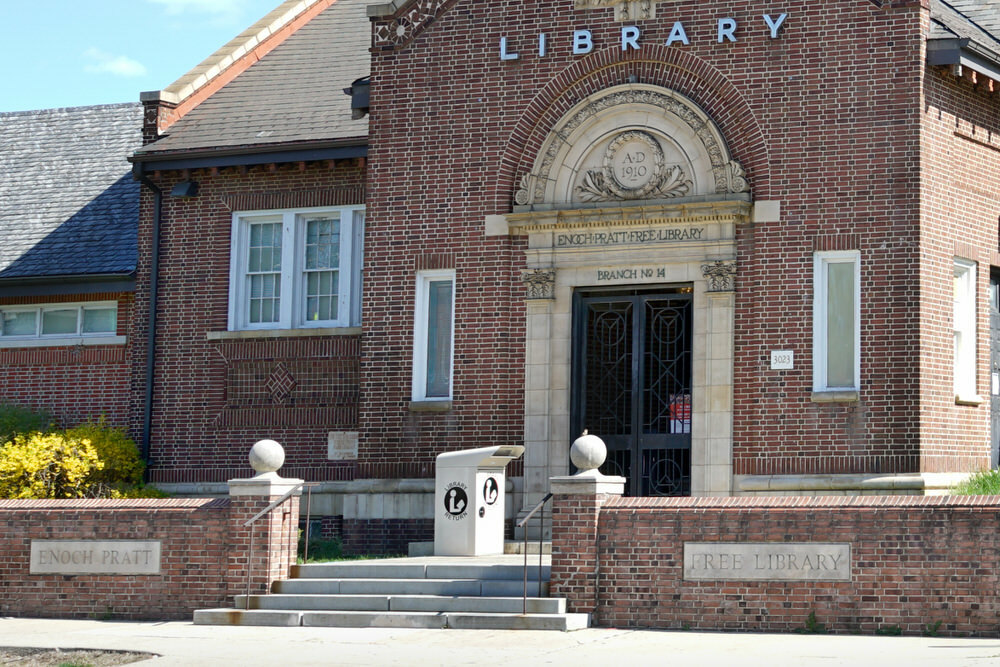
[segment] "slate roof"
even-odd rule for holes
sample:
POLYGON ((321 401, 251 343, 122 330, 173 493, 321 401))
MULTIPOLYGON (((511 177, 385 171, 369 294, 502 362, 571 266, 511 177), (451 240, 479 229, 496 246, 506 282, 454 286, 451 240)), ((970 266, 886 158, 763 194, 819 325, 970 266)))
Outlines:
POLYGON ((931 25, 930 38, 935 39, 958 37, 970 39, 1000 56, 1000 0, 931 0, 931 25))
POLYGON ((352 140, 367 141, 368 119, 351 120, 351 98, 343 92, 352 82, 369 74, 371 31, 365 8, 374 0, 337 0, 260 60, 172 125, 162 138, 138 151, 137 155, 156 153, 323 141, 352 140))
POLYGON ((0 279, 51 276, 80 276, 100 274, 130 274, 136 269, 139 184, 132 178, 127 156, 141 145, 142 107, 136 103, 5 113, 0 113, 0 279))

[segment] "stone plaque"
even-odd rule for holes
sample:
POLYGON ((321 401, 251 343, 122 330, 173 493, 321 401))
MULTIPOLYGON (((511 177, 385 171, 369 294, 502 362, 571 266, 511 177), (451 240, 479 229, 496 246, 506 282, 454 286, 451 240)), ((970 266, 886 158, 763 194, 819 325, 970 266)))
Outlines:
POLYGON ((851 581, 851 560, 850 545, 845 543, 684 543, 684 580, 758 580, 781 581, 851 581))
POLYGON ((358 454, 359 432, 353 431, 338 432, 332 431, 328 433, 328 460, 357 460, 358 454))
POLYGON ((125 575, 148 574, 160 574, 161 564, 161 541, 122 540, 118 541, 84 540, 69 541, 61 540, 31 540, 30 574, 116 574, 125 575))

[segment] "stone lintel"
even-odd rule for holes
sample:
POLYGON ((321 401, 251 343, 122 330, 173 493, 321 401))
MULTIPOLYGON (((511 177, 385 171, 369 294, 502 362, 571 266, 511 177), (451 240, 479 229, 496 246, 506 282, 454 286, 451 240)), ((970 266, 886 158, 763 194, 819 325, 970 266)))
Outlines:
POLYGON ((588 207, 582 208, 517 211, 506 216, 511 234, 525 234, 531 232, 570 228, 583 228, 593 226, 621 226, 659 224, 681 224, 698 222, 739 223, 750 222, 753 206, 750 201, 728 199, 719 201, 695 201, 684 203, 661 203, 649 202, 641 205, 588 207))

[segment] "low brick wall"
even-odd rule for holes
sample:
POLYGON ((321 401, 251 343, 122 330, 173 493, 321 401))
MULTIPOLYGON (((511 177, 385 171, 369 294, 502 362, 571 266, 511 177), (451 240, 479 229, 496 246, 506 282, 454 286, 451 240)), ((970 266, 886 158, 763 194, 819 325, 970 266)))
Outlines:
MULTIPOLYGON (((235 497, 219 499, 58 500, 0 500, 0 612, 0 616, 117 619, 186 619, 197 609, 231 606, 235 595, 247 592, 247 565, 250 554, 250 529, 241 525, 275 499, 270 497, 235 497), (160 546, 160 570, 158 574, 32 574, 31 569, 31 545, 34 540, 156 541, 160 546)), ((252 593, 266 592, 275 579, 287 576, 289 564, 296 558, 298 498, 292 497, 254 525, 252 593)))
MULTIPOLYGON (((604 495, 557 495, 554 501, 552 595, 568 597, 571 611, 593 612, 595 625, 618 627, 789 632, 807 629, 810 613, 829 633, 883 633, 999 636, 1000 632, 1000 497, 947 497, 689 498, 626 498, 604 495), (684 543, 849 544, 850 554, 849 581, 763 581, 742 579, 684 580, 684 543)), ((715 567, 729 565, 716 559, 715 567)))

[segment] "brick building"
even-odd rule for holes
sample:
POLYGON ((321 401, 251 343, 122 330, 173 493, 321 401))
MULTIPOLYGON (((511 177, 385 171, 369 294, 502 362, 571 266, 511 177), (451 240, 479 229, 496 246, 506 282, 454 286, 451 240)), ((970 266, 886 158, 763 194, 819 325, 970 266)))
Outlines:
POLYGON ((127 424, 129 384, 127 327, 130 319, 135 280, 139 185, 131 177, 127 156, 141 145, 141 105, 134 103, 0 114, 0 401, 47 411, 65 426, 105 417, 114 424, 127 424))
POLYGON ((180 492, 205 493, 246 472, 245 451, 259 437, 275 437, 287 448, 286 474, 321 483, 313 509, 354 548, 392 551, 431 534, 433 458, 442 451, 493 444, 525 444, 525 458, 512 469, 511 519, 545 494, 550 476, 568 472, 568 444, 585 428, 605 439, 611 452, 605 469, 628 477, 630 495, 929 493, 943 490, 961 473, 997 465, 998 309, 1000 182, 1000 2, 838 0, 814 3, 637 0, 394 0, 289 0, 166 90, 145 95, 144 145, 131 159, 142 190, 132 342, 130 365, 129 420, 151 458, 151 481, 180 492))

